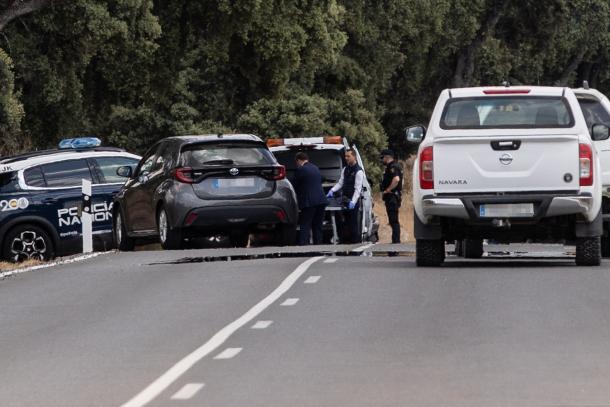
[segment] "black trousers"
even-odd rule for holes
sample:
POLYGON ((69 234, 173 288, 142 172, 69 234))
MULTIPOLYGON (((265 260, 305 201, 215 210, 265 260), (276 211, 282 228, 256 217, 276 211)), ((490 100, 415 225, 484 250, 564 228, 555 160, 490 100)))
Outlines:
POLYGON ((385 199, 385 203, 387 215, 392 231, 392 243, 400 243, 400 232, 399 213, 400 203, 396 197, 392 196, 385 199))
POLYGON ((361 219, 359 215, 359 207, 360 203, 357 203, 354 209, 350 210, 349 209, 344 211, 346 224, 349 233, 349 237, 347 243, 361 243, 362 239, 359 226, 361 219))
POLYGON ((306 245, 310 244, 311 233, 313 230, 313 244, 322 244, 323 236, 322 227, 325 209, 326 204, 312 207, 302 208, 299 217, 299 222, 298 245, 306 245))

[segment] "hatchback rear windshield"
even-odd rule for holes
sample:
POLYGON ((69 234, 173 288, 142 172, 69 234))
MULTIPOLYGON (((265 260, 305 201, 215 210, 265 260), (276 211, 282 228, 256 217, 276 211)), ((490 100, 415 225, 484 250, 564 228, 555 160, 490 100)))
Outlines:
POLYGON ((566 99, 559 97, 503 96, 500 97, 460 98, 448 100, 441 119, 441 129, 453 129, 536 128, 569 128, 574 126, 574 119, 566 99))
POLYGON ((181 155, 181 164, 186 167, 198 168, 203 166, 226 165, 268 165, 275 164, 275 160, 273 156, 266 147, 259 144, 251 143, 232 143, 213 144, 205 143, 185 146, 182 150, 181 155))

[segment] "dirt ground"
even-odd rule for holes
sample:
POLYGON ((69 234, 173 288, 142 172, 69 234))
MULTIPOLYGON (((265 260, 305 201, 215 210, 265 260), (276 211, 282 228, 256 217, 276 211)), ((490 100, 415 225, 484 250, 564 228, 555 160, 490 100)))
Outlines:
POLYGON ((43 262, 36 260, 29 260, 22 263, 17 264, 8 262, 0 262, 0 272, 3 272, 18 269, 25 268, 38 265, 43 263, 43 262))

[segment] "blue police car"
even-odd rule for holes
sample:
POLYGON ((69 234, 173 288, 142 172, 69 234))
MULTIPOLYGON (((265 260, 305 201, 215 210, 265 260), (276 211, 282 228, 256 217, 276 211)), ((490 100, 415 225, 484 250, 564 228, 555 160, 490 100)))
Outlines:
POLYGON ((95 250, 104 250, 112 247, 112 208, 113 196, 127 179, 117 174, 117 168, 124 166, 136 167, 140 157, 117 148, 101 147, 98 138, 77 138, 62 140, 58 149, 39 151, 0 158, 0 248, 3 259, 16 262, 31 259, 47 260, 59 255, 73 254, 82 250, 82 229, 79 211, 82 200, 82 178, 92 182, 91 210, 93 217, 93 241, 95 250))

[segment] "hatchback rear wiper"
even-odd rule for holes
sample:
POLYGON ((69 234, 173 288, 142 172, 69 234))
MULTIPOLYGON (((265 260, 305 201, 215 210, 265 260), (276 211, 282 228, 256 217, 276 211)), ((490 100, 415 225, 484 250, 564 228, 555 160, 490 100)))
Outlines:
POLYGON ((214 160, 203 162, 202 165, 229 165, 234 164, 234 160, 230 159, 217 159, 219 160, 214 160))

